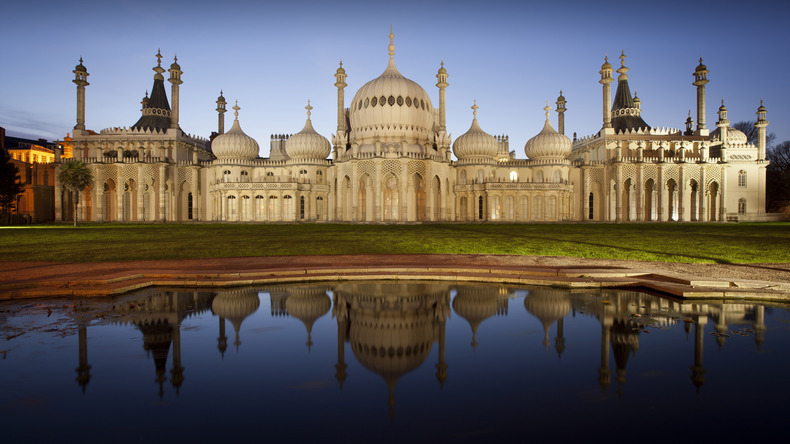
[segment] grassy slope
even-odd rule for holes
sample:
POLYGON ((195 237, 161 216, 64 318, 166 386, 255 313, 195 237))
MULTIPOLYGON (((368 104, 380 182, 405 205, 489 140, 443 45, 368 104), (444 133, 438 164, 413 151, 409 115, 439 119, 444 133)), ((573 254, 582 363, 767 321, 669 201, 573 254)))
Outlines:
POLYGON ((247 225, 212 224, 124 225, 120 224, 86 225, 75 229, 67 225, 50 225, 0 229, 0 260, 85 262, 247 256, 336 254, 465 253, 540 255, 690 262, 742 263, 757 262, 790 262, 790 223, 736 224, 690 224, 481 224, 367 225, 332 224, 247 225))

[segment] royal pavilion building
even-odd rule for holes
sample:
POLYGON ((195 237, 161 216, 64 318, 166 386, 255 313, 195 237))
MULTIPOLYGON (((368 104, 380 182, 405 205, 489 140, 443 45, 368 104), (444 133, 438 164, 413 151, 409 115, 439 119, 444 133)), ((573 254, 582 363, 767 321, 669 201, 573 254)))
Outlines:
MULTIPOLYGON (((176 58, 166 72, 158 52, 151 94, 142 100, 142 115, 134 125, 94 131, 85 128, 85 92, 89 73, 81 60, 73 71, 77 88, 77 123, 73 131, 73 156, 91 168, 95 182, 79 198, 80 220, 102 222, 220 221, 225 222, 429 222, 692 221, 765 220, 766 110, 761 101, 757 114, 758 145, 749 144, 744 133, 731 127, 723 101, 713 131, 707 125, 705 107, 708 68, 700 62, 692 74, 697 91, 696 123, 689 112, 685 129, 659 128, 643 120, 640 98, 631 94, 624 54, 616 71, 607 59, 599 71, 603 95, 602 127, 593 135, 571 139, 564 135, 565 96, 556 99, 557 129, 552 126, 549 104, 543 129, 524 144, 524 158, 517 158, 507 136, 493 136, 485 132, 474 103, 470 128, 453 141, 446 125, 448 74, 443 64, 437 73, 438 109, 425 89, 400 73, 394 60, 395 47, 390 33, 389 60, 382 74, 360 87, 349 103, 345 101, 346 73, 341 63, 335 74, 337 93, 337 130, 328 138, 314 131, 308 102, 304 128, 294 135, 272 135, 269 158, 259 158, 260 144, 244 133, 237 103, 231 128, 225 132, 226 98, 217 98, 218 128, 211 140, 184 133, 179 125, 179 99, 182 72, 176 58), (166 91, 164 73, 169 73, 170 98, 166 91), (610 90, 618 73, 614 100, 610 90)), ((71 218, 70 194, 55 181, 56 221, 71 218)))

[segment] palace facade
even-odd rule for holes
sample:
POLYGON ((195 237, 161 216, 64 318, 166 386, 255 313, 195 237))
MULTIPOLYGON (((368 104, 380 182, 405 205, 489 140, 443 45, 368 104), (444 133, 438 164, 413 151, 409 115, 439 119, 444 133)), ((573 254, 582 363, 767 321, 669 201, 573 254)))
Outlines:
MULTIPOLYGON (((603 99, 602 127, 596 134, 572 140, 564 135, 565 98, 560 94, 556 101, 557 131, 551 124, 551 108, 547 103, 544 129, 524 144, 525 158, 517 159, 507 136, 491 136, 481 128, 475 103, 470 129, 453 141, 445 122, 448 74, 443 64, 437 73, 438 109, 424 88, 400 74, 395 63, 393 37, 390 33, 389 61, 382 75, 364 84, 347 104, 345 99, 346 73, 341 63, 335 74, 337 93, 337 129, 330 140, 313 130, 308 102, 305 128, 293 135, 272 135, 269 158, 259 158, 259 143, 242 132, 237 103, 231 128, 225 132, 226 99, 221 94, 217 100, 218 128, 211 140, 183 133, 179 125, 179 95, 182 71, 176 59, 169 67, 170 97, 168 101, 159 52, 151 94, 142 100, 142 116, 133 126, 91 131, 85 127, 85 90, 89 74, 81 59, 74 71, 77 88, 77 121, 72 138, 74 157, 87 164, 94 174, 94 182, 79 199, 81 219, 92 221, 128 221, 317 222, 321 221, 384 222, 453 221, 461 222, 686 221, 764 220, 765 216, 766 108, 761 104, 757 111, 758 144, 748 144, 745 134, 731 127, 723 101, 713 131, 708 128, 705 113, 705 92, 708 70, 701 60, 693 73, 697 94, 696 123, 690 114, 685 129, 659 128, 644 122, 640 99, 630 92, 624 54, 616 71, 606 59, 600 70, 603 99), (611 93, 615 70, 618 74, 614 100, 611 93)), ((56 220, 63 220, 69 192, 55 183, 56 220)))

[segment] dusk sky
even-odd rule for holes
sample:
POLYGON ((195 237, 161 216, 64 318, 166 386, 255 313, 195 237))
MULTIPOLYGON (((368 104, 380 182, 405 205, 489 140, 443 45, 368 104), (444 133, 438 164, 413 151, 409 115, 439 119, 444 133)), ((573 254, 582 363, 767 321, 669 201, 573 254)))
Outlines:
POLYGON ((81 55, 90 75, 86 95, 86 126, 93 130, 134 124, 140 116, 140 100, 152 86, 157 49, 161 49, 165 69, 177 54, 182 70, 180 125, 188 133, 208 137, 217 127, 216 100, 221 88, 228 102, 227 129, 233 118, 231 106, 238 99, 242 129, 260 143, 262 156, 268 156, 270 134, 299 132, 304 125, 306 101, 311 99, 313 126, 329 140, 336 127, 336 93, 334 74, 341 59, 347 73, 346 108, 360 86, 380 75, 387 66, 390 25, 394 27, 398 71, 424 88, 438 109, 437 69, 443 59, 448 72, 447 125, 454 139, 470 129, 473 99, 478 101, 480 126, 490 134, 507 134, 518 158, 524 158, 523 144, 542 129, 546 99, 553 105, 561 88, 567 100, 566 135, 590 135, 601 129, 602 99, 599 71, 606 53, 616 69, 621 49, 625 51, 631 91, 638 91, 645 121, 652 126, 682 128, 690 109, 695 118, 696 96, 692 73, 701 55, 710 72, 707 88, 707 123, 715 130, 716 112, 724 97, 730 121, 753 120, 762 97, 768 110, 769 132, 777 133, 777 141, 790 140, 790 31, 790 4, 786 1, 579 1, 575 2, 455 1, 207 1, 175 2, 49 1, 29 0, 3 5, 4 37, 0 43, 4 60, 0 122, 10 136, 59 139, 74 128, 76 116, 76 92, 72 72, 81 55))

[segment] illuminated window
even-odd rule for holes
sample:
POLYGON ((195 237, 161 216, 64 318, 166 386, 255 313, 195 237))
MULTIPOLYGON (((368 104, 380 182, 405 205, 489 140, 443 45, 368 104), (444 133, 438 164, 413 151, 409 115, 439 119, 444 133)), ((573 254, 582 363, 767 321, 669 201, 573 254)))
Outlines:
POLYGON ((741 187, 746 187, 747 185, 747 178, 746 173, 744 170, 740 170, 738 174, 738 186, 741 187))

